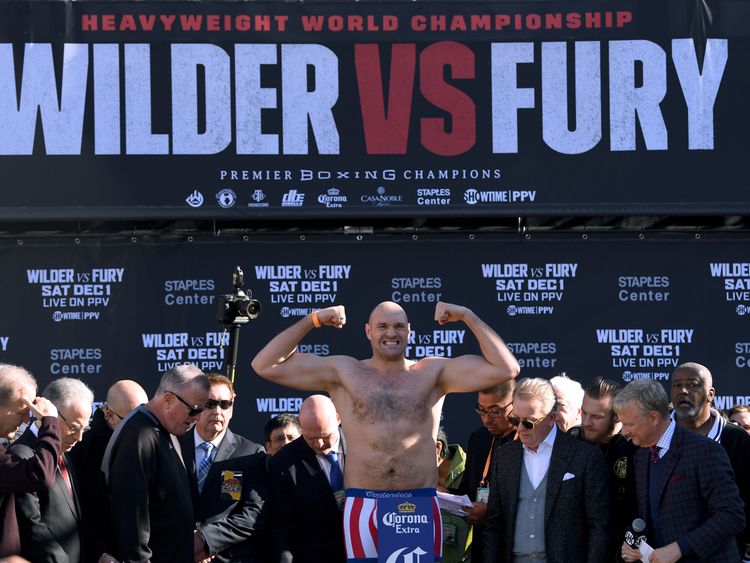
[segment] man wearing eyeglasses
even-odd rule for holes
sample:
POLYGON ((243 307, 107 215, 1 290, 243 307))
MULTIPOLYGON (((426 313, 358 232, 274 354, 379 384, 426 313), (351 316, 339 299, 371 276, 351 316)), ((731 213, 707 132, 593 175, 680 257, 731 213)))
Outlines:
POLYGON ((491 388, 481 391, 477 395, 477 403, 474 410, 480 417, 482 426, 471 434, 468 443, 466 467, 461 484, 455 493, 468 495, 474 504, 465 520, 474 526, 471 550, 471 563, 483 563, 483 544, 482 537, 486 518, 487 502, 489 491, 490 472, 495 454, 500 447, 514 438, 516 429, 508 420, 507 416, 511 408, 515 379, 491 388))
POLYGON ((187 472, 173 439, 187 433, 205 408, 208 400, 210 387, 209 379, 194 365, 179 365, 165 372, 153 398, 146 404, 140 406, 117 427, 107 447, 102 464, 102 469, 110 496, 110 519, 113 529, 113 543, 109 551, 117 561, 164 561, 189 562, 194 560, 194 518, 187 472))
POLYGON ((77 474, 79 487, 79 499, 84 516, 83 521, 84 552, 83 559, 86 563, 97 563, 105 549, 106 541, 111 529, 108 517, 108 507, 104 500, 106 495, 102 494, 101 471, 102 460, 108 443, 116 427, 131 410, 148 401, 147 393, 137 382, 130 380, 121 380, 114 383, 107 392, 106 401, 94 412, 90 431, 86 432, 81 442, 71 452, 69 456, 77 474))
POLYGON ((210 382, 209 398, 204 412, 199 415, 193 430, 180 438, 183 455, 187 467, 197 527, 194 533, 194 560, 199 562, 212 556, 215 563, 241 562, 248 563, 263 563, 262 541, 266 526, 266 511, 264 507, 269 488, 266 466, 266 455, 262 446, 232 432, 229 428, 236 396, 231 380, 220 374, 210 373, 208 377, 210 382))
MULTIPOLYGON (((55 481, 48 490, 16 495, 16 511, 21 532, 22 556, 33 562, 54 561, 77 563, 82 560, 81 544, 82 516, 78 495, 78 481, 68 454, 81 440, 88 427, 94 396, 92 391, 80 380, 71 378, 63 378, 52 381, 44 390, 43 396, 56 406, 60 423, 61 449, 55 481)), ((27 429, 9 450, 24 458, 33 457, 39 426, 36 422, 27 429)))
POLYGON ((596 446, 569 436, 558 430, 555 421, 556 394, 548 380, 538 378, 519 381, 513 395, 512 410, 507 419, 517 428, 519 440, 510 442, 502 446, 495 457, 491 480, 484 539, 484 563, 531 563, 551 561, 557 563, 608 562, 608 543, 609 495, 604 457, 596 446))
POLYGON ((404 357, 410 334, 410 324, 405 310, 395 302, 383 302, 373 309, 364 330, 372 350, 372 357, 362 360, 343 355, 323 356, 296 352, 296 347, 310 331, 323 326, 342 329, 347 322, 344 306, 334 306, 311 313, 273 338, 254 358, 252 366, 260 376, 283 385, 302 390, 327 390, 335 404, 350 441, 344 482, 347 497, 344 508, 346 523, 348 560, 370 559, 389 554, 428 552, 440 559, 442 525, 437 518, 435 444, 445 394, 456 392, 475 392, 514 378, 520 370, 518 362, 497 333, 468 308, 444 302, 437 303, 434 318, 440 324, 462 322, 477 340, 482 355, 465 355, 454 358, 428 357, 415 362, 404 357), (420 512, 412 520, 419 523, 405 532, 394 525, 379 525, 375 515, 396 511, 406 500, 408 509, 420 512), (360 530, 368 532, 366 537, 361 537, 360 530), (368 528, 368 518, 375 524, 368 528))

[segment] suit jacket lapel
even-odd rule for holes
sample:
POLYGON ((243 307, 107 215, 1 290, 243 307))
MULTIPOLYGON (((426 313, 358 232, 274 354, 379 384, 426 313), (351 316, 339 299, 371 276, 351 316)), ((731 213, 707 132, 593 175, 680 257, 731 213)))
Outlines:
MULTIPOLYGON (((220 466, 216 463, 229 459, 236 449, 237 445, 235 436, 228 428, 218 447, 204 484, 203 490, 201 493, 201 497, 206 494, 213 488, 211 484, 216 480, 221 478, 221 473, 220 466)), ((195 477, 196 484, 197 489, 197 477, 195 477)), ((192 472, 195 476, 195 471, 192 472)))
POLYGON ((547 474, 547 483, 545 501, 545 523, 547 522, 554 506, 555 501, 562 485, 564 475, 566 470, 569 466, 570 458, 570 450, 565 439, 561 439, 561 432, 558 428, 553 446, 549 468, 547 474))
POLYGON ((503 462, 502 466, 498 468, 498 479, 502 479, 503 485, 507 492, 504 496, 510 500, 506 507, 506 521, 514 524, 518 501, 518 495, 520 487, 521 473, 524 469, 523 456, 523 448, 520 440, 512 443, 508 448, 507 456, 503 462), (508 468, 508 475, 502 475, 504 466, 508 468))
MULTIPOLYGON (((75 499, 71 494, 59 468, 58 466, 56 473, 55 481, 53 486, 57 488, 56 494, 64 498, 72 514, 78 519, 78 512, 75 499)), ((70 461, 67 455, 63 453, 63 458, 67 469, 69 478, 71 482, 71 488, 73 488, 73 495, 75 495, 75 489, 74 480, 71 473, 71 468, 70 461)))
POLYGON ((335 502, 332 489, 324 471, 322 469, 315 453, 304 441, 304 452, 302 458, 302 462, 303 466, 317 487, 326 492, 327 494, 326 498, 330 497, 331 502, 335 502))
POLYGON ((648 510, 649 467, 650 461, 649 451, 645 448, 639 448, 634 455, 635 471, 635 477, 637 493, 637 503, 639 516, 647 520, 648 510))
POLYGON ((659 502, 657 506, 661 504, 661 499, 668 484, 672 476, 672 474, 679 460, 681 453, 682 440, 684 431, 679 426, 675 425, 675 428, 669 448, 668 452, 659 463, 663 464, 663 480, 658 495, 659 502))

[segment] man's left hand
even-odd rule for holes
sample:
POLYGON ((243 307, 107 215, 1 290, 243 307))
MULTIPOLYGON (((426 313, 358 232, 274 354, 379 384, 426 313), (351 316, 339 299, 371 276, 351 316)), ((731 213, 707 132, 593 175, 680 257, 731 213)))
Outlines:
POLYGON ((679 560, 682 556, 679 546, 675 541, 665 546, 654 550, 654 551, 649 558, 649 563, 674 563, 679 560))
POLYGON ((211 558, 209 558, 207 548, 202 535, 199 530, 194 530, 194 562, 198 563, 211 558))
POLYGON ((466 307, 443 302, 438 302, 435 311, 435 319, 440 325, 444 324, 463 320, 469 311, 466 307))

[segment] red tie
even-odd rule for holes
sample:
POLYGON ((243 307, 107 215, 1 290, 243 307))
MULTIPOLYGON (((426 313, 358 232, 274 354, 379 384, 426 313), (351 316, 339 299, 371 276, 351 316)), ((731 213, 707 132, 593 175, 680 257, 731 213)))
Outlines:
POLYGON ((58 459, 58 463, 61 474, 66 484, 71 497, 73 496, 72 486, 67 468, 64 462, 63 455, 60 455, 58 459))
POLYGON ((651 446, 650 448, 651 460, 652 463, 657 463, 660 459, 659 452, 660 454, 661 447, 657 446, 651 446))

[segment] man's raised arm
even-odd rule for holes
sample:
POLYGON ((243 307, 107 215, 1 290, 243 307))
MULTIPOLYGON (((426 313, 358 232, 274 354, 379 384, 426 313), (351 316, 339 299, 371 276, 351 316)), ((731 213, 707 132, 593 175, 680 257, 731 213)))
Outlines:
POLYGON ((465 307, 439 301, 435 311, 435 320, 441 325, 451 322, 463 321, 478 341, 482 355, 464 355, 446 361, 440 376, 439 384, 444 392, 469 392, 482 390, 492 387, 516 377, 520 372, 520 367, 515 357, 498 334, 472 311, 465 307))
POLYGON ((308 333, 315 328, 326 326, 341 328, 346 324, 345 310, 343 306, 334 306, 312 313, 278 334, 261 349, 252 361, 252 367, 260 376, 270 381, 289 387, 302 390, 316 390, 325 389, 338 382, 337 357, 322 357, 312 354, 300 353, 296 351, 297 346, 308 333))

